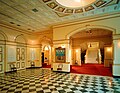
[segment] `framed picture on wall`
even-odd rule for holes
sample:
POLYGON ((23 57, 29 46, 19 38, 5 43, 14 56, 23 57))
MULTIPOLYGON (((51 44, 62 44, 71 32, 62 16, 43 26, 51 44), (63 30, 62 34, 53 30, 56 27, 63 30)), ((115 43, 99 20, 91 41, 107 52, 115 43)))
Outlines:
POLYGON ((23 55, 25 53, 25 49, 23 48, 21 50, 23 55))
POLYGON ((20 61, 20 48, 17 48, 16 51, 17 61, 20 61))
POLYGON ((2 64, 0 64, 0 72, 2 72, 2 64))
POLYGON ((66 57, 65 52, 65 48, 58 47, 60 48, 56 48, 55 51, 56 62, 65 62, 66 59, 64 58, 66 58, 65 55, 66 57))
POLYGON ((2 62, 2 53, 0 53, 0 62, 2 62))
POLYGON ((25 59, 25 49, 23 47, 21 50, 21 60, 24 61, 25 59))
POLYGON ((20 64, 21 63, 17 62, 17 68, 20 68, 20 64))
POLYGON ((26 67, 25 66, 25 62, 22 62, 21 65, 22 68, 26 67))
POLYGON ((25 57, 25 55, 23 53, 21 56, 21 60, 24 61, 25 57))

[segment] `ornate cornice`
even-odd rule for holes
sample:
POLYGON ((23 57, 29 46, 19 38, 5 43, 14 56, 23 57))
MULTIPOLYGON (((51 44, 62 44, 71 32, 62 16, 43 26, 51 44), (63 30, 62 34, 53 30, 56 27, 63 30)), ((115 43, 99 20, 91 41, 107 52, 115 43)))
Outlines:
MULTIPOLYGON (((56 13, 57 13, 59 17, 60 14, 60 17, 63 17, 65 14, 65 17, 67 13, 69 15, 70 14, 74 14, 85 13, 89 11, 94 10, 94 12, 97 8, 98 9, 111 5, 118 4, 119 2, 119 0, 97 0, 91 4, 88 5, 83 7, 76 8, 72 8, 66 7, 60 4, 55 0, 42 0, 44 3, 56 13), (60 12, 61 13, 64 15, 61 16, 60 12)), ((105 11, 104 9, 103 11, 105 11)))

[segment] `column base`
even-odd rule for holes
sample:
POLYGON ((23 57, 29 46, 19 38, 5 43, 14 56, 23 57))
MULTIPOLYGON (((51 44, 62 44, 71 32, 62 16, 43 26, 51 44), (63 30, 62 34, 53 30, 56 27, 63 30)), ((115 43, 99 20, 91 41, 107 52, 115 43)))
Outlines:
POLYGON ((114 64, 113 67, 113 76, 116 77, 120 77, 120 64, 114 64))

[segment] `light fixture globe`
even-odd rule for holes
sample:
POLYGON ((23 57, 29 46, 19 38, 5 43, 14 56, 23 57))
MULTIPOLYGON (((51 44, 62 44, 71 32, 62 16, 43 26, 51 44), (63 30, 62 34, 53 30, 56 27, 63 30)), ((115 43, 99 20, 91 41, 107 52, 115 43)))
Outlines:
POLYGON ((83 7, 88 5, 91 4, 97 0, 56 0, 57 2, 63 6, 73 8, 83 7))

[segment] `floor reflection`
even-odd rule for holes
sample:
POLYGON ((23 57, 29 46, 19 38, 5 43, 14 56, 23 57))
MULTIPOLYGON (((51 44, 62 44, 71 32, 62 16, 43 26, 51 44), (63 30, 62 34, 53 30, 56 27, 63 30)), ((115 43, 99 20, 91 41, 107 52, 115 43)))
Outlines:
POLYGON ((120 80, 119 78, 105 77, 101 76, 87 75, 68 73, 60 73, 51 71, 51 69, 48 69, 39 68, 35 69, 31 69, 21 70, 14 73, 0 74, 0 93, 9 93, 7 92, 16 93, 52 93, 81 93, 85 92, 92 93, 120 93, 120 80))

